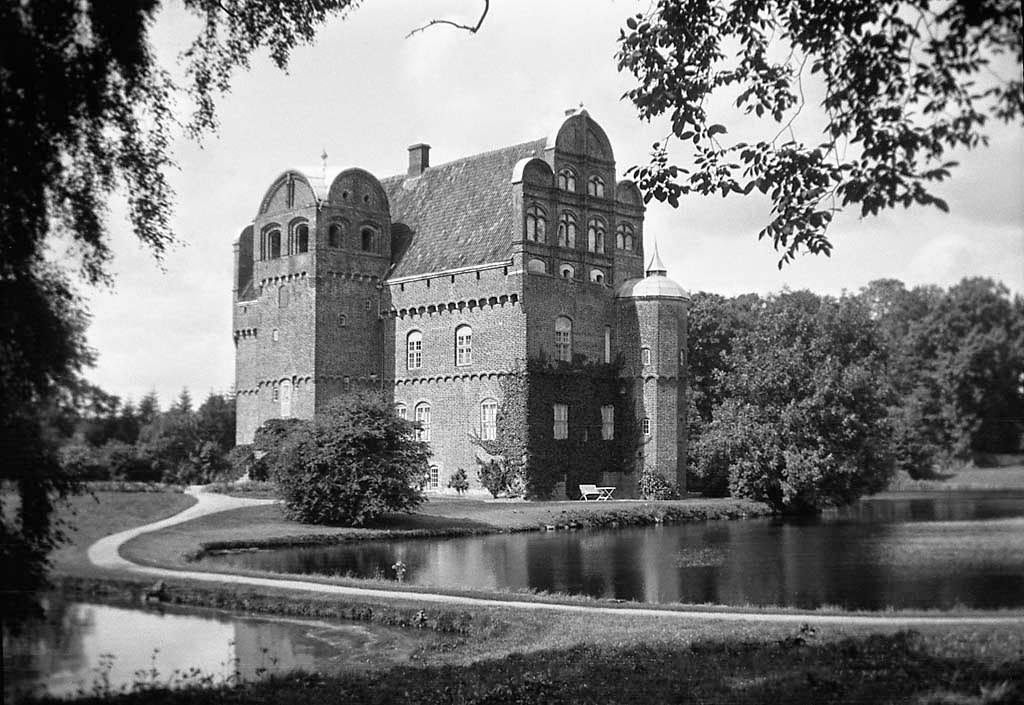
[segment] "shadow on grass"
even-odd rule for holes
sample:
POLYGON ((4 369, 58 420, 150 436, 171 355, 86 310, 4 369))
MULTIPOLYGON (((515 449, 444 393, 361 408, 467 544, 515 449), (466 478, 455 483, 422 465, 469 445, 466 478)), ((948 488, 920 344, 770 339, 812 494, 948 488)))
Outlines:
POLYGON ((231 689, 183 692, 151 691, 117 699, 123 703, 263 703, 315 705, 322 703, 489 704, 578 703, 851 703, 905 702, 965 705, 1019 702, 1024 690, 1024 664, 1018 659, 994 662, 939 652, 942 648, 912 632, 868 636, 816 645, 811 631, 806 630, 779 641, 747 643, 698 642, 688 646, 651 644, 622 646, 584 645, 568 649, 538 652, 460 666, 400 667, 370 674, 332 677, 299 674, 231 689))

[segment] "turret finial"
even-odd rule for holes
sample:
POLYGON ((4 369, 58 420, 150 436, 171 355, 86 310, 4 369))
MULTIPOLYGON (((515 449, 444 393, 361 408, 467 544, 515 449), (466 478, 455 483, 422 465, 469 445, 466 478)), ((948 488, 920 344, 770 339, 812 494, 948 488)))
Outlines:
POLYGON ((646 273, 647 276, 667 276, 667 269, 661 259, 658 248, 657 237, 656 234, 653 238, 653 255, 647 268, 646 273))
POLYGON ((322 164, 322 178, 326 183, 327 163, 328 156, 325 146, 322 148, 322 152, 320 156, 322 164))

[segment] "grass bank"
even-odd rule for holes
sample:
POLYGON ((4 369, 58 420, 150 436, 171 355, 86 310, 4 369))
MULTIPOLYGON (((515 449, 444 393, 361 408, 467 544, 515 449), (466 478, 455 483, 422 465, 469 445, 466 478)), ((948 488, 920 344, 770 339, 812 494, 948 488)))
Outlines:
POLYGON ((287 519, 279 505, 251 507, 214 514, 171 528, 137 537, 123 546, 122 553, 131 560, 149 565, 182 565, 211 551, 323 544, 387 538, 447 537, 492 533, 575 528, 604 528, 767 516, 771 513, 766 505, 745 500, 723 499, 698 499, 674 501, 548 502, 521 502, 439 498, 429 500, 412 514, 390 513, 363 527, 337 527, 302 524, 287 519))
POLYGON ((979 467, 969 466, 940 471, 933 478, 916 480, 911 478, 906 472, 899 472, 887 490, 895 492, 938 491, 1003 490, 1024 490, 1024 463, 1000 467, 979 467))

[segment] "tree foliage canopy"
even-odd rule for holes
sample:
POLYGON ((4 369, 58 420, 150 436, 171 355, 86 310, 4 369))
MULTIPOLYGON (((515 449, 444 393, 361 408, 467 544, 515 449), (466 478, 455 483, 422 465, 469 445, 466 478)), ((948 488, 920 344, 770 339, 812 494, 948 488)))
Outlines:
POLYGON ((646 197, 676 205, 683 194, 749 194, 755 189, 772 199, 771 219, 759 234, 782 252, 780 267, 801 251, 829 254, 832 247, 826 234, 835 212, 845 206, 857 207, 862 215, 873 215, 886 208, 918 204, 949 208, 930 188, 950 175, 948 152, 988 143, 985 128, 989 120, 1020 121, 1024 102, 1020 68, 1024 59, 1020 3, 1015 0, 936 1, 932 0, 838 0, 819 2, 800 0, 661 0, 648 13, 629 18, 620 36, 618 67, 633 74, 640 84, 626 93, 644 120, 667 115, 674 139, 693 146, 693 162, 683 167, 670 162, 669 141, 655 143, 650 164, 633 170, 646 197), (750 142, 730 140, 728 126, 709 113, 712 97, 725 94, 740 113, 773 122, 765 138, 750 142), (801 139, 794 129, 814 80, 823 84, 824 131, 819 138, 801 139), (1001 77, 993 68, 994 58, 1006 55, 1013 74, 1001 77))
POLYGON ((415 440, 415 424, 396 415, 391 404, 381 397, 372 395, 350 395, 333 400, 312 422, 299 422, 293 425, 278 445, 273 476, 282 493, 286 515, 301 522, 359 526, 388 511, 410 511, 423 500, 420 488, 427 483, 429 448, 425 442, 415 440))

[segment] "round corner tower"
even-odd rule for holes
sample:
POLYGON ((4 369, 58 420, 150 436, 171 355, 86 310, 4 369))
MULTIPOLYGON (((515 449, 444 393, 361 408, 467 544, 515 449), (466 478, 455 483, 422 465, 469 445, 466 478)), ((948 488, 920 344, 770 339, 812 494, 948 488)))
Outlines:
POLYGON ((617 322, 618 348, 623 354, 622 376, 626 386, 626 393, 631 396, 639 426, 639 446, 638 461, 642 472, 659 474, 684 492, 686 488, 687 428, 686 354, 689 295, 674 281, 668 277, 655 243, 653 256, 644 277, 623 282, 617 293, 617 322))

